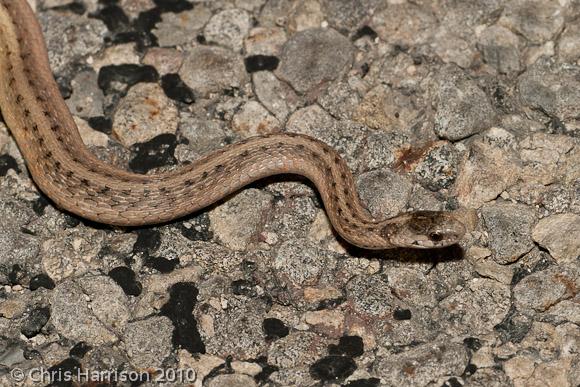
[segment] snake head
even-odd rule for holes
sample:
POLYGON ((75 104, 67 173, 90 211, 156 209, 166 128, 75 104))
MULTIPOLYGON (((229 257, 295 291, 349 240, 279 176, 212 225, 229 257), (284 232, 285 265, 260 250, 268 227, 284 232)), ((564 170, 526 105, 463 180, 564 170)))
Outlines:
POLYGON ((428 211, 418 211, 399 216, 391 222, 387 222, 382 231, 383 237, 389 241, 392 245, 407 248, 420 248, 424 249, 445 247, 456 243, 462 238, 466 231, 465 227, 453 214, 448 212, 428 211))

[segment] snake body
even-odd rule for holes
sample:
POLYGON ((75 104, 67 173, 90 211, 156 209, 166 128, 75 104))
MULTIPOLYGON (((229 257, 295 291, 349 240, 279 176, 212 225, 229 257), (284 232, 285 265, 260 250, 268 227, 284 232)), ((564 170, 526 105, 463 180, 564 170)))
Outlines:
POLYGON ((350 244, 369 249, 384 249, 396 247, 429 248, 446 246, 457 242, 465 232, 462 223, 449 212, 425 212, 407 213, 385 220, 374 220, 360 202, 351 171, 335 150, 319 140, 303 135, 287 133, 256 137, 223 148, 173 172, 145 175, 135 174, 112 166, 97 159, 86 147, 53 78, 41 29, 26 0, 0 0, 0 106, 3 118, 15 139, 35 183, 58 207, 93 221, 117 226, 134 226, 167 222, 202 209, 259 179, 276 174, 295 174, 304 176, 313 182, 319 191, 329 218, 336 231, 350 244))

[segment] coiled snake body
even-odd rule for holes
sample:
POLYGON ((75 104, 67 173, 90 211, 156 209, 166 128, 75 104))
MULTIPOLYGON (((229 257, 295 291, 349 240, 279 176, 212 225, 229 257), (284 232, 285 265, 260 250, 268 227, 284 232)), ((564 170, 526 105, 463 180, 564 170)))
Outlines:
POLYGON ((348 242, 366 249, 384 249, 396 247, 426 248, 441 247, 456 243, 464 233, 464 226, 449 212, 423 212, 407 213, 385 220, 374 220, 360 203, 351 171, 336 151, 322 142, 307 136, 287 133, 258 137, 228 146, 174 172, 145 175, 136 174, 121 170, 100 161, 86 148, 69 111, 60 94, 49 66, 47 52, 40 27, 26 0, 0 0, 0 106, 3 117, 18 145, 32 177, 39 188, 61 208, 93 221, 120 226, 132 226, 167 222, 201 209, 259 179, 276 174, 296 174, 304 176, 313 182, 319 191, 333 227, 348 242))

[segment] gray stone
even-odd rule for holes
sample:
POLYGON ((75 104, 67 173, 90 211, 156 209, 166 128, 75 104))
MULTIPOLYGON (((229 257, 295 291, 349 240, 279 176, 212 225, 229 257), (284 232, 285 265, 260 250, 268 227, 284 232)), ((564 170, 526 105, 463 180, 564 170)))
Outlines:
POLYGON ((244 9, 251 12, 252 11, 257 11, 261 9, 263 7, 267 0, 235 0, 235 6, 239 8, 244 9))
POLYGON ((0 283, 4 284, 10 283, 8 276, 15 264, 23 268, 37 264, 37 257, 40 250, 41 240, 36 236, 21 231, 27 226, 34 213, 29 207, 9 198, 7 195, 1 195, 0 206, 0 214, 2 214, 2 223, 0 226, 0 283))
POLYGON ((580 42, 578 38, 580 35, 580 24, 576 23, 568 23, 565 30, 562 33, 558 42, 558 57, 561 62, 573 63, 580 60, 580 42))
POLYGON ((490 246, 493 252, 493 259, 498 263, 505 264, 514 262, 533 248, 533 241, 531 237, 531 231, 536 221, 536 215, 534 211, 526 206, 518 204, 496 202, 484 205, 481 210, 482 216, 489 234, 490 246))
POLYGON ((341 119, 350 119, 361 100, 359 93, 364 87, 359 80, 353 77, 346 81, 342 82, 338 81, 332 83, 318 99, 319 104, 334 117, 341 119))
POLYGON ((456 181, 455 192, 458 200, 461 205, 472 208, 479 208, 485 203, 497 198, 504 190, 515 184, 520 174, 521 162, 512 151, 493 146, 484 141, 475 140, 470 146, 468 156, 460 169, 456 181))
POLYGON ((549 309, 561 301, 568 299, 574 296, 574 290, 580 285, 578 277, 578 270, 573 270, 563 266, 559 265, 529 275, 522 279, 513 289, 514 303, 517 308, 524 313, 543 312, 549 309))
POLYGON ((382 40, 390 44, 396 44, 402 46, 409 46, 418 45, 426 42, 430 37, 437 21, 429 7, 421 3, 400 2, 388 3, 381 3, 385 4, 373 14, 370 25, 377 33, 382 40))
POLYGON ((204 28, 204 35, 208 42, 213 43, 230 48, 235 51, 241 51, 244 39, 247 36, 251 26, 250 16, 246 11, 234 8, 221 11, 213 16, 204 28))
POLYGON ((295 367, 312 364, 326 352, 326 344, 322 337, 312 332, 307 332, 293 331, 288 335, 272 343, 268 350, 267 356, 269 363, 284 369, 291 369, 295 367))
POLYGON ((519 41, 518 37, 506 28, 499 26, 491 26, 484 31, 479 38, 479 46, 486 63, 494 67, 498 72, 506 74, 509 73, 516 73, 520 71, 521 67, 519 51, 519 41))
POLYGON ((499 22, 501 24, 512 30, 516 31, 535 44, 540 44, 555 37, 562 29, 564 24, 564 14, 561 3, 556 0, 518 0, 507 3, 499 22))
POLYGON ((242 59, 239 55, 233 53, 225 49, 217 47, 197 46, 188 51, 183 64, 179 72, 181 79, 198 94, 204 97, 208 96, 212 93, 219 93, 226 89, 235 88, 242 88, 248 80, 242 59))
POLYGON ((232 118, 232 129, 243 137, 249 137, 270 134, 280 131, 281 125, 278 119, 270 114, 261 104, 255 101, 247 101, 241 108, 232 118))
POLYGON ((405 208, 410 197, 413 187, 412 182, 404 176, 387 169, 380 169, 365 173, 360 175, 357 179, 357 185, 359 189, 359 194, 362 200, 367 206, 372 215, 378 219, 381 219, 395 216, 405 208))
POLYGON ((510 290, 509 285, 499 283, 495 280, 483 278, 474 278, 460 291, 455 293, 441 302, 439 307, 446 311, 446 317, 438 316, 437 320, 446 327, 449 335, 459 334, 476 336, 488 334, 493 331, 494 327, 503 321, 509 310, 510 306, 510 290))
POLYGON ((518 89, 520 97, 525 105, 531 110, 544 112, 540 115, 535 113, 541 120, 545 120, 545 114, 557 117, 561 122, 559 130, 565 133, 572 133, 580 130, 580 124, 577 118, 580 113, 580 69, 576 66, 558 65, 545 58, 536 63, 518 78, 518 89))
POLYGON ((544 185, 548 185, 561 181, 575 181, 578 169, 579 168, 575 168, 578 164, 580 153, 575 154, 574 149, 574 141, 570 141, 569 136, 541 133, 535 133, 523 139, 520 143, 520 150, 519 154, 523 164, 522 174, 523 180, 527 183, 540 183, 544 185))
POLYGON ((183 45, 188 45, 194 42, 196 38, 211 17, 211 12, 204 4, 198 4, 191 10, 176 13, 168 12, 161 14, 162 21, 156 24, 152 32, 156 36, 161 47, 169 47, 183 45))
POLYGON ((255 240, 263 224, 263 220, 267 213, 271 211, 273 198, 269 193, 254 189, 245 189, 225 203, 217 207, 209 213, 210 220, 217 237, 227 246, 232 249, 239 250, 244 250, 255 240), (238 227, 242 222, 245 227, 238 227))
POLYGON ((258 18, 259 24, 266 27, 283 26, 287 23, 288 15, 291 11, 293 4, 285 0, 272 0, 267 2, 262 8, 258 18))
POLYGON ((355 310, 360 313, 375 317, 380 316, 385 316, 391 313, 400 302, 396 298, 393 294, 388 283, 386 276, 376 274, 371 276, 363 275, 354 277, 347 285, 347 293, 355 310))
POLYGON ((84 284, 85 278, 77 281, 66 281, 58 285, 52 294, 51 307, 52 312, 50 321, 58 332, 69 339, 77 342, 83 341, 91 345, 98 345, 114 343, 118 340, 117 332, 123 329, 128 320, 128 311, 125 296, 121 289, 108 277, 100 277, 101 285, 107 289, 103 294, 93 293, 86 294, 85 291, 91 291, 91 282, 95 279, 87 278, 89 288, 85 289, 84 284), (93 308, 97 307, 97 311, 106 310, 110 302, 116 307, 107 312, 108 318, 104 322, 101 317, 93 308), (97 300, 92 300, 89 296, 98 296, 97 300))
POLYGON ((496 114, 486 95, 482 89, 461 70, 453 66, 447 66, 440 75, 438 83, 435 122, 435 132, 441 137, 451 140, 458 140, 488 129, 494 124, 496 114))
POLYGON ((71 112, 77 116, 85 118, 103 116, 103 110, 104 96, 102 90, 99 89, 97 83, 97 74, 92 71, 84 71, 75 76, 71 83, 73 90, 73 92, 70 98, 66 100, 67 105, 71 112))
POLYGON ((25 360, 24 355, 24 350, 23 346, 18 343, 2 338, 0 341, 0 364, 7 367, 11 367, 16 364, 23 362, 25 360))
POLYGON ((291 241, 283 242, 275 254, 273 264, 278 276, 287 282, 297 287, 301 287, 307 285, 316 285, 323 271, 328 270, 334 265, 332 253, 323 250, 313 243, 306 240, 299 241, 301 242, 291 241))
POLYGON ((418 118, 420 114, 414 105, 413 99, 406 92, 381 84, 368 91, 353 113, 353 119, 371 128, 381 130, 386 130, 396 132, 408 133, 418 118))
POLYGON ((183 53, 177 49, 169 48, 153 47, 148 49, 142 60, 143 64, 149 65, 155 67, 158 72, 162 75, 170 73, 177 73, 182 65, 183 61, 183 53))
POLYGON ((291 87, 277 78, 273 73, 266 71, 260 71, 252 74, 252 79, 255 92, 260 102, 281 122, 285 122, 289 115, 297 109, 302 103, 301 99, 291 87))
POLYGON ((280 242, 294 240, 300 240, 307 237, 316 220, 318 209, 313 201, 313 197, 305 196, 304 190, 307 196, 314 193, 304 185, 294 190, 274 189, 274 196, 282 194, 288 198, 284 200, 274 202, 274 208, 265 226, 266 233, 273 233, 273 242, 269 242, 274 245, 280 242))
POLYGON ((460 377, 468 363, 468 355, 467 351, 463 345, 447 341, 420 345, 397 354, 390 354, 379 357, 373 366, 373 369, 382 379, 387 385, 412 385, 423 386, 431 384, 435 384, 440 385, 443 380, 446 380, 453 376, 460 377))
POLYGON ((280 58, 280 64, 275 74, 288 83, 297 91, 301 93, 309 93, 325 87, 325 83, 335 79, 349 69, 353 58, 353 47, 348 40, 333 29, 309 29, 296 34, 289 39, 284 46, 280 58))
POLYGON ((113 118, 114 122, 113 129, 116 136, 122 144, 128 147, 136 143, 141 143, 146 142, 163 133, 175 133, 178 125, 178 112, 174 103, 166 96, 161 87, 156 84, 150 83, 139 83, 130 89, 128 93, 121 101, 117 107, 113 118))
POLYGON ((203 119, 194 114, 188 113, 180 113, 179 133, 189 141, 189 149, 193 150, 197 157, 210 152, 221 148, 226 145, 225 139, 231 134, 224 128, 223 122, 216 120, 203 119))
POLYGON ((368 133, 366 144, 364 151, 366 156, 364 165, 370 170, 388 167, 392 165, 408 147, 408 143, 410 142, 410 138, 405 134, 394 131, 385 132, 380 130, 373 130, 368 133))
POLYGON ((263 299, 238 296, 229 296, 219 295, 216 291, 215 296, 220 297, 219 309, 212 308, 199 319, 203 328, 203 319, 210 318, 212 331, 208 331, 207 328, 202 330, 202 335, 207 351, 223 358, 234 356, 238 359, 250 359, 257 358, 265 349, 264 334, 262 330, 262 323, 268 309, 267 303, 263 299))
POLYGON ((80 276, 86 273, 99 264, 100 264, 96 258, 103 245, 104 239, 104 232, 101 230, 81 228, 61 231, 43 241, 39 255, 41 259, 43 269, 53 280, 58 281, 70 277, 80 276))
POLYGON ((335 119, 317 105, 312 105, 297 111, 289 117, 286 126, 287 131, 305 134, 318 139, 334 147, 347 162, 352 169, 356 171, 363 161, 356 155, 361 151, 365 140, 366 128, 358 124, 351 121, 340 121, 335 119))
POLYGON ((101 48, 102 42, 102 38, 107 32, 107 28, 103 22, 94 18, 88 19, 72 13, 66 15, 50 11, 39 15, 40 21, 47 44, 48 48, 50 65, 54 73, 59 74, 63 72, 68 65, 75 62, 88 55, 97 53, 101 48))
POLYGON ((318 28, 323 24, 324 18, 321 5, 319 1, 298 1, 292 8, 292 12, 288 15, 287 26, 288 30, 294 33, 295 32, 318 28))
POLYGON ((373 8, 368 0, 321 0, 323 10, 330 25, 334 28, 340 31, 350 31, 352 34, 363 23, 364 19, 373 8))
POLYGON ((454 183, 457 177, 458 171, 458 166, 460 159, 460 154, 454 146, 447 142, 436 142, 424 150, 423 154, 412 167, 413 173, 420 184, 432 191, 439 191, 443 189, 449 189, 454 183))
POLYGON ((251 387, 258 386, 254 380, 251 376, 238 374, 226 374, 224 375, 219 375, 213 378, 209 379, 208 387, 251 387))
POLYGON ((138 369, 143 369, 161 367, 165 359, 171 355, 172 349, 172 336, 174 327, 171 321, 167 317, 161 316, 155 316, 144 320, 132 322, 128 324, 123 335, 123 341, 125 349, 132 365, 138 369))
POLYGON ((255 55, 278 56, 283 46, 287 39, 286 33, 283 29, 274 27, 267 28, 265 27, 256 27, 249 31, 248 35, 244 42, 244 46, 247 56, 255 55))

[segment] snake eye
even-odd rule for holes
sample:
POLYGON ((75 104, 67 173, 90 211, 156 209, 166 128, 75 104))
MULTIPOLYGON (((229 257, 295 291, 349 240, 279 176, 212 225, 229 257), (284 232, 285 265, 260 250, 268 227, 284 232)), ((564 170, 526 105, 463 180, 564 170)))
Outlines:
POLYGON ((434 242, 440 242, 443 240, 443 236, 441 233, 437 232, 433 232, 428 235, 429 239, 434 242))

